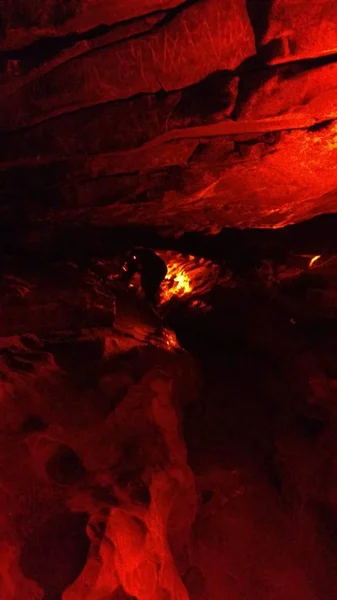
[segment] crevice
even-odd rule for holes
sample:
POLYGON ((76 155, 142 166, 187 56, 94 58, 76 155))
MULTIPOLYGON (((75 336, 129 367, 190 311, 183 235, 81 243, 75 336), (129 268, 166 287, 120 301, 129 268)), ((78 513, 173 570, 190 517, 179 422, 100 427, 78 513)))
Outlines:
POLYGON ((18 49, 2 51, 1 55, 2 61, 10 60, 27 61, 31 64, 31 68, 35 68, 49 60, 50 60, 63 51, 82 41, 89 41, 111 32, 119 26, 120 25, 100 25, 92 29, 82 33, 70 33, 63 36, 55 37, 51 36, 47 37, 42 37, 34 41, 28 46, 18 49))
POLYGON ((280 63, 276 65, 271 65, 270 68, 277 68, 281 69, 298 65, 301 72, 312 70, 312 69, 327 66, 334 63, 337 63, 337 53, 332 53, 327 55, 309 58, 303 58, 295 60, 280 63))
POLYGON ((191 154, 188 159, 188 164, 193 163, 193 161, 201 156, 204 152, 208 146, 208 143, 203 142, 199 142, 196 147, 191 154))
POLYGON ((268 19, 272 5, 273 1, 271 0, 246 0, 246 6, 248 14, 254 33, 257 47, 259 47, 268 28, 268 19))
POLYGON ((330 127, 334 121, 334 119, 328 119, 323 121, 322 121, 313 125, 309 127, 308 128, 308 132, 315 132, 322 131, 330 127))
POLYGON ((287 68, 294 69, 294 74, 289 70, 290 76, 297 73, 298 71, 303 72, 317 68, 326 66, 337 62, 337 53, 333 53, 326 55, 316 57, 304 58, 295 58, 292 60, 269 64, 265 56, 264 56, 258 52, 257 54, 244 60, 233 73, 233 75, 241 76, 248 74, 264 72, 285 71, 286 73, 287 68))
POLYGON ((156 25, 153 29, 153 31, 157 31, 161 29, 167 25, 175 19, 179 15, 192 6, 203 3, 205 0, 186 0, 174 8, 170 9, 166 11, 166 16, 162 19, 160 23, 156 25))
MULTIPOLYGON (((36 68, 40 66, 81 41, 91 41, 119 29, 128 27, 150 18, 164 16, 154 26, 145 32, 145 36, 159 30, 168 24, 178 15, 189 7, 200 2, 202 0, 187 0, 174 8, 164 11, 155 11, 136 17, 110 25, 106 24, 102 24, 84 32, 79 33, 75 32, 69 33, 62 36, 48 36, 42 37, 36 40, 29 45, 19 49, 1 51, 1 61, 12 60, 27 61, 31 63, 31 68, 36 68)), ((111 44, 114 45, 122 42, 125 40, 135 39, 144 36, 144 32, 124 37, 111 44)), ((92 51, 89 47, 88 52, 92 51)))

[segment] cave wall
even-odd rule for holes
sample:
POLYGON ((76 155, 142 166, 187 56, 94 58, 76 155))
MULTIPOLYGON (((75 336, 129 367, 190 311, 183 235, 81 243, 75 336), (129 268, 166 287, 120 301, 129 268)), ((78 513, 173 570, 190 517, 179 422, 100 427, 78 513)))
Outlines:
POLYGON ((112 273, 113 261, 103 261, 83 271, 73 264, 51 265, 47 271, 29 273, 21 264, 18 274, 1 278, 0 336, 0 600, 228 600, 329 600, 336 597, 336 510, 337 270, 337 260, 318 260, 310 278, 293 266, 283 271, 283 284, 271 285, 269 269, 260 272, 259 285, 245 277, 240 281, 225 277, 221 286, 219 265, 166 252, 163 256, 169 265, 178 261, 191 283, 191 293, 179 297, 167 320, 175 330, 158 329, 158 321, 137 295, 125 290, 116 295, 116 315, 113 306, 111 286, 101 273, 112 273))
POLYGON ((0 120, 1 218, 9 223, 21 220, 33 227, 39 222, 121 226, 127 223, 157 227, 177 233, 188 230, 218 231, 222 227, 276 227, 336 210, 337 171, 335 166, 337 97, 336 90, 337 7, 332 1, 256 0, 139 0, 104 2, 50 0, 42 4, 28 0, 2 0, 0 53, 0 120))
MULTIPOLYGON (((132 321, 132 311, 125 314, 123 328, 112 330, 114 307, 110 288, 105 289, 101 275, 86 274, 85 282, 76 280, 77 265, 61 263, 42 272, 42 280, 28 277, 21 259, 19 277, 3 274, 1 281, 0 375, 1 379, 0 596, 7 599, 122 600, 214 600, 248 598, 318 600, 335 597, 336 448, 335 287, 319 281, 301 300, 286 301, 271 289, 270 295, 230 281, 209 318, 199 314, 185 326, 196 331, 211 358, 195 360, 180 350, 172 332, 159 343, 149 326, 132 321), (66 276, 66 293, 58 280, 66 276), (305 316, 309 324, 294 327, 305 316)), ((336 210, 337 168, 336 73, 337 5, 329 0, 311 2, 287 0, 69 0, 1 0, 0 25, 0 239, 17 231, 25 249, 59 240, 68 258, 79 230, 91 240, 118 232, 120 242, 127 226, 146 227, 160 233, 217 232, 224 227, 276 228, 336 210)), ((203 264, 201 271, 209 287, 215 284, 203 264)), ((127 310, 124 296, 118 305, 117 314, 127 310)), ((224 249, 221 236, 214 246, 224 249)))

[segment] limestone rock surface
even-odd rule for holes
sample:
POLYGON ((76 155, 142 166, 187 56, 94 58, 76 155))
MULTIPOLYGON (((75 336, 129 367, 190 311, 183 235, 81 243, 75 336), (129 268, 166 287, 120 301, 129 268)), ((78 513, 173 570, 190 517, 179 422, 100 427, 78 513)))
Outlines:
POLYGON ((27 1, 4 0, 1 25, 0 96, 0 210, 8 229, 22 217, 21 234, 29 221, 29 231, 37 233, 37 223, 62 229, 66 223, 74 229, 80 226, 151 227, 178 235, 185 231, 218 231, 224 227, 277 227, 336 211, 336 97, 335 82, 337 37, 335 4, 327 0, 318 0, 308 3, 303 0, 229 0, 225 3, 220 0, 148 0, 116 2, 49 1, 42 6, 27 1))

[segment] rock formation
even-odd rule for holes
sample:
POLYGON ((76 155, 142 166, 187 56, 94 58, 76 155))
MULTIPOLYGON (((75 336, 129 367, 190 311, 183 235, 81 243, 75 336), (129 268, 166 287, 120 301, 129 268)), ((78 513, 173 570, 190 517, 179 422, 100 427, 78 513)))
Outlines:
POLYGON ((337 140, 337 3, 329 0, 57 0, 0 0, 0 600, 331 600, 337 596, 336 560, 337 320, 336 164, 337 140), (168 264, 168 275, 162 285, 158 318, 139 295, 137 279, 128 290, 115 281, 124 250, 137 243, 154 247, 168 264))
POLYGON ((334 537, 336 498, 336 409, 335 328, 336 292, 332 277, 336 263, 317 259, 311 275, 298 265, 283 266, 274 282, 269 268, 261 267, 257 279, 237 278, 210 262, 163 253, 172 281, 163 287, 163 301, 167 302, 175 293, 180 299, 168 318, 179 339, 167 328, 158 333, 153 316, 131 291, 118 293, 115 318, 109 281, 102 279, 102 271, 114 271, 109 261, 81 271, 73 265, 55 266, 48 280, 45 271, 3 278, 1 316, 1 431, 0 438, 1 566, 0 597, 9 600, 49 599, 54 600, 221 600, 224 596, 283 600, 295 593, 299 600, 320 600, 334 595, 334 537))
POLYGON ((152 226, 177 233, 189 230, 217 231, 226 226, 251 227, 277 227, 335 210, 336 171, 335 166, 336 127, 335 58, 337 43, 336 7, 330 0, 310 2, 283 0, 187 0, 154 0, 98 2, 51 0, 42 5, 26 0, 2 0, 2 18, 0 99, 2 216, 11 222, 21 210, 33 227, 36 222, 122 226, 127 224, 152 226))

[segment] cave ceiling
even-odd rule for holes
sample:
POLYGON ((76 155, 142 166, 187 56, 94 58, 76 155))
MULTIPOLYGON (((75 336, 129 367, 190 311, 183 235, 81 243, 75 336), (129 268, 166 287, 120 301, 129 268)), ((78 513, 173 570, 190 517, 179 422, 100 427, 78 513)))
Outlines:
POLYGON ((0 27, 0 195, 0 219, 9 223, 21 217, 30 223, 74 224, 82 223, 97 226, 148 226, 177 234, 187 231, 217 232, 224 227, 280 227, 336 210, 337 172, 336 156, 337 148, 337 4, 328 0, 245 0, 123 0, 107 1, 52 0, 42 3, 30 0, 3 0, 0 27))

